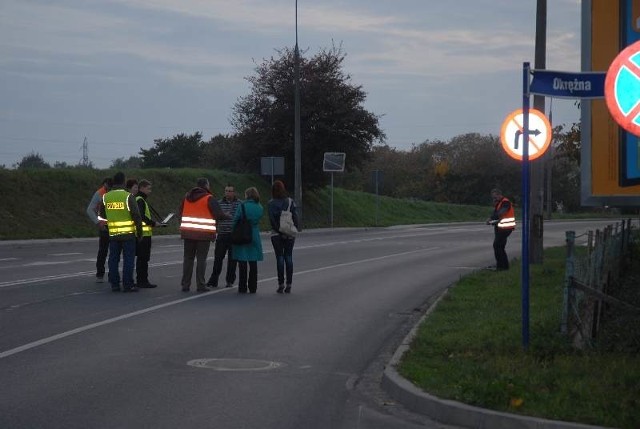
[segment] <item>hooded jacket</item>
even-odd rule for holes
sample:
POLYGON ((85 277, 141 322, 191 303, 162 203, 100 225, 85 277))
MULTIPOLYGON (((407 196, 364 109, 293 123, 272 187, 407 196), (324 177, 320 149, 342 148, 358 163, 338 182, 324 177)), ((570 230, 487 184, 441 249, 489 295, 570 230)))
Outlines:
POLYGON ((179 212, 181 239, 211 241, 215 240, 217 231, 216 226, 217 220, 230 219, 228 215, 223 212, 218 202, 213 196, 209 190, 201 187, 195 187, 186 194, 181 204, 179 212))

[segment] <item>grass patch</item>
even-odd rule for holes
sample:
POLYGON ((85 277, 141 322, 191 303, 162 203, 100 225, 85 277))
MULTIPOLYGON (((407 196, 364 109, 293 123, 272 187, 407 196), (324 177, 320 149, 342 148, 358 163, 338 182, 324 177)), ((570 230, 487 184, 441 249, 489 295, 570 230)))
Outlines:
POLYGON ((426 318, 398 369, 403 376, 421 388, 437 396, 491 409, 552 419, 623 428, 636 429, 640 426, 640 363, 637 353, 598 348, 586 352, 574 351, 559 333, 561 317, 565 249, 560 247, 545 250, 544 265, 531 265, 530 300, 530 346, 527 352, 522 349, 521 319, 520 267, 517 263, 507 272, 479 272, 465 277, 449 291, 432 314, 426 318))
MULTIPOLYGON (((20 203, 3 205, 0 209, 0 240, 17 239, 88 237, 96 236, 96 231, 85 212, 88 202, 104 177, 113 176, 115 170, 69 169, 33 169, 29 170, 0 170, 0 194, 20 203)), ((490 202, 485 206, 469 206, 379 197, 379 205, 375 195, 336 188, 334 192, 334 227, 367 227, 392 225, 460 221, 484 221, 491 211, 490 202)), ((238 197, 242 198, 245 188, 256 185, 261 195, 261 202, 265 206, 270 197, 270 182, 257 175, 232 173, 216 170, 192 169, 144 169, 125 171, 127 178, 147 179, 153 183, 153 191, 148 201, 159 212, 164 215, 177 210, 186 192, 193 187, 198 177, 208 177, 216 197, 220 198, 226 183, 234 183, 238 197)), ((330 226, 331 201, 329 188, 305 192, 303 202, 303 228, 318 228, 330 226)), ((169 227, 158 230, 153 234, 177 234, 177 222, 172 222, 169 227)), ((268 216, 264 216, 260 226, 263 231, 269 230, 268 216)))

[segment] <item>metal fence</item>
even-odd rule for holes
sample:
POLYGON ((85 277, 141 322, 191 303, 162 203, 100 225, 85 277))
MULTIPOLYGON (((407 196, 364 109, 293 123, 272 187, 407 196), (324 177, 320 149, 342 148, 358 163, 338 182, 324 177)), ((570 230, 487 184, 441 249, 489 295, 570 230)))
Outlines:
POLYGON ((572 231, 566 231, 566 245, 567 251, 561 332, 569 337, 573 345, 578 348, 584 348, 591 345, 599 332, 605 312, 625 310, 639 310, 633 306, 612 296, 611 292, 617 286, 629 263, 631 254, 631 220, 627 219, 607 227, 603 230, 589 231, 578 236, 572 231), (576 246, 576 239, 586 235, 587 239, 587 246, 576 246))

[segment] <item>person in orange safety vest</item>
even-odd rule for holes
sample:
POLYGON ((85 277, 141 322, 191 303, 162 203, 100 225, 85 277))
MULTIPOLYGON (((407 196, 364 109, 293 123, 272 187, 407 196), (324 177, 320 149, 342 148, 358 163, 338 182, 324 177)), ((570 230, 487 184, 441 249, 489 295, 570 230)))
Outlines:
POLYGON ((498 189, 492 189, 491 194, 494 205, 494 210, 491 216, 487 219, 486 224, 494 226, 494 240, 493 245, 496 262, 496 270, 500 271, 509 269, 509 261, 505 250, 508 238, 514 229, 516 225, 514 208, 510 201, 502 195, 502 191, 498 189))
POLYGON ((191 189, 184 197, 178 214, 180 221, 180 231, 181 237, 184 241, 183 272, 181 282, 182 291, 188 292, 190 288, 194 262, 196 259, 196 278, 197 292, 206 292, 210 290, 207 286, 205 277, 206 267, 206 261, 211 242, 216 240, 217 226, 217 220, 231 219, 231 216, 223 211, 218 202, 211 193, 208 179, 199 177, 195 188, 191 189))

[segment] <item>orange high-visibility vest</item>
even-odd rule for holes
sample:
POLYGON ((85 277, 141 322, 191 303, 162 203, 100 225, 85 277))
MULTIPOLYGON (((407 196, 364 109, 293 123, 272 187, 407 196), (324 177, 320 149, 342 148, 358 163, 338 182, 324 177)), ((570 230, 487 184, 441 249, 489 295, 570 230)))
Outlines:
POLYGON ((209 209, 209 199, 213 196, 209 195, 192 202, 185 199, 184 203, 180 227, 179 228, 183 237, 189 238, 193 236, 202 237, 202 239, 215 239, 217 229, 216 226, 216 221, 209 209))
MULTIPOLYGON (((502 214, 497 226, 500 229, 511 230, 515 229, 516 225, 515 216, 515 212, 512 204, 510 204, 510 208, 506 212, 502 214)), ((504 203, 509 201, 507 198, 503 197, 501 201, 500 200, 496 205, 494 210, 499 211, 504 203)))

